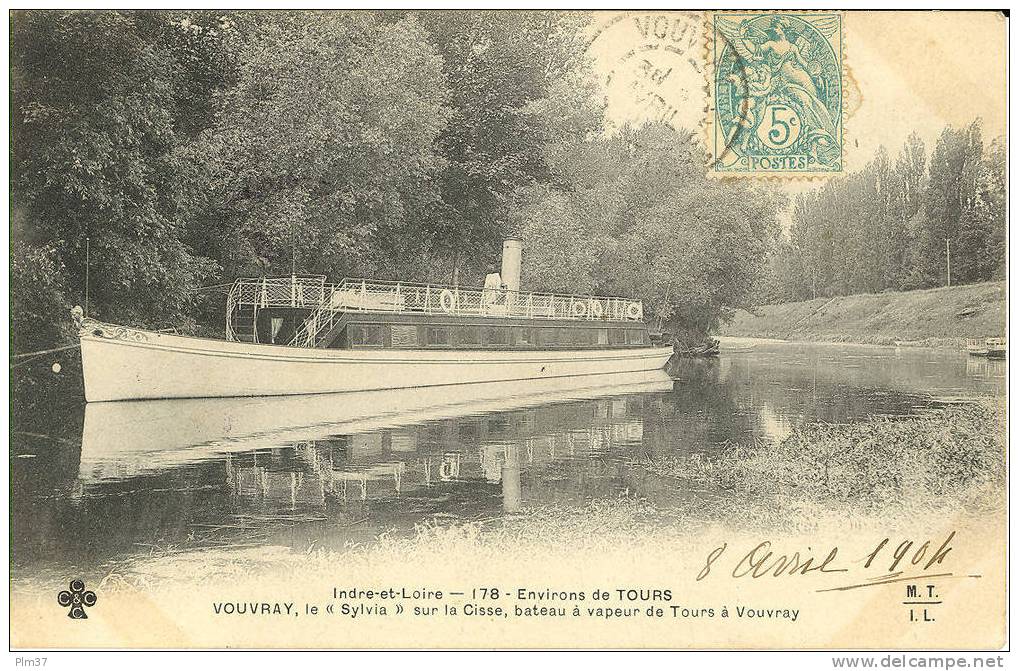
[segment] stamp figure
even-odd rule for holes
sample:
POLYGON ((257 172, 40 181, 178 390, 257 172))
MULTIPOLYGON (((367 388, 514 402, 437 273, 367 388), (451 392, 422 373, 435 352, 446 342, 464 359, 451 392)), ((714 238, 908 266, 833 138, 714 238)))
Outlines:
POLYGON ((713 172, 717 174, 752 175, 821 174, 840 173, 843 169, 843 116, 842 17, 835 13, 713 13, 709 20, 710 31, 709 54, 713 67, 710 85, 713 105, 709 107, 709 139, 713 172))

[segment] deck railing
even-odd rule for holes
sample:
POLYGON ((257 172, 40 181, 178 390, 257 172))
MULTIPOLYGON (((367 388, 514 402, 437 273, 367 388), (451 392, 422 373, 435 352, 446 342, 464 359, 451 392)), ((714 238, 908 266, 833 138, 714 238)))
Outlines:
POLYGON ((326 303, 333 286, 325 282, 325 276, 291 276, 274 278, 236 279, 228 294, 226 310, 226 336, 228 340, 240 340, 241 329, 250 329, 253 334, 257 313, 260 309, 276 307, 300 307, 317 309, 326 303))
POLYGON ((640 320, 644 317, 642 303, 624 298, 511 291, 507 290, 394 282, 360 279, 347 279, 333 289, 329 307, 346 311, 395 312, 410 312, 472 316, 496 316, 553 319, 592 320, 640 320))
POLYGON ((346 279, 338 284, 328 284, 323 276, 236 280, 231 290, 227 309, 227 336, 232 339, 232 320, 244 306, 254 306, 255 310, 267 307, 304 307, 315 309, 296 331, 290 345, 315 347, 320 336, 328 333, 342 316, 350 313, 375 312, 589 321, 639 321, 643 319, 642 302, 624 298, 510 291, 505 289, 451 286, 358 279, 346 279))
POLYGON ((228 300, 238 304, 243 303, 256 304, 260 307, 320 307, 328 294, 328 288, 334 286, 325 282, 325 276, 294 276, 278 278, 238 279, 232 285, 228 300))

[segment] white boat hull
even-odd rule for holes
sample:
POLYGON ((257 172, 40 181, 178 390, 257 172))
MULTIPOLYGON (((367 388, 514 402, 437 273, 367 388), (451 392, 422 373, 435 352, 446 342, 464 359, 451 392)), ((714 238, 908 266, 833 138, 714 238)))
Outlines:
POLYGON ((86 323, 80 336, 86 401, 90 402, 151 399, 295 395, 424 387, 455 384, 523 380, 644 371, 662 369, 673 352, 667 347, 593 350, 547 351, 412 350, 349 350, 300 348, 185 337, 104 324, 86 323))

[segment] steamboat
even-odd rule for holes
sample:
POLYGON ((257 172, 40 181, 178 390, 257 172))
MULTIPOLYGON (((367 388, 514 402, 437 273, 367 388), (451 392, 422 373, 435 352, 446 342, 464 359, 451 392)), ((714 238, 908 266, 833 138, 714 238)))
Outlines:
POLYGON ((640 301, 623 298, 524 292, 520 290, 521 241, 513 239, 504 242, 501 273, 492 273, 479 288, 355 279, 329 284, 324 276, 297 276, 235 280, 226 299, 225 340, 191 337, 139 329, 78 317, 86 401, 293 395, 399 389, 468 383, 518 381, 663 369, 673 349, 652 342, 640 301))
POLYGON ((967 343, 967 352, 973 356, 983 357, 993 359, 1002 359, 1006 358, 1007 346, 1007 342, 1005 338, 996 337, 992 338, 987 338, 983 343, 967 343))

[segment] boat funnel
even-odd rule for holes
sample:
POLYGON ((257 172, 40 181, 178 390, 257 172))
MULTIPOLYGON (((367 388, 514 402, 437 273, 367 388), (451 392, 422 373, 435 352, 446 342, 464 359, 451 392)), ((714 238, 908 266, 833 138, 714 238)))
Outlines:
POLYGON ((522 240, 515 238, 509 238, 504 241, 503 246, 501 272, 502 281, 508 290, 516 292, 520 291, 522 240))

